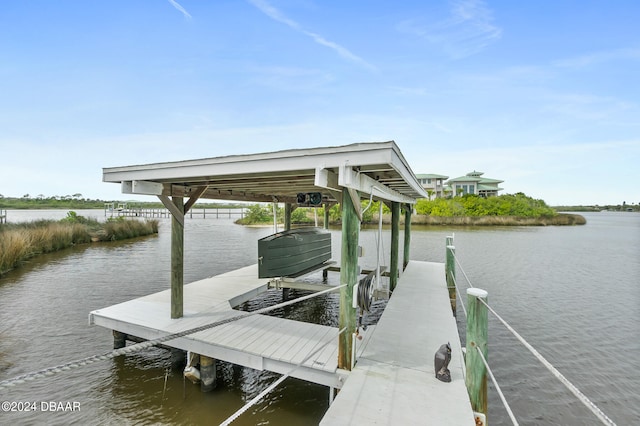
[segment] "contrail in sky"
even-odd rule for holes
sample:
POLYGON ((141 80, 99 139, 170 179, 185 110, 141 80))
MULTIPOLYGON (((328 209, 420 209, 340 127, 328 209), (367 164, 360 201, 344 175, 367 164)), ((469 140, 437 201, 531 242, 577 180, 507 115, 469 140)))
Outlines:
POLYGON ((371 70, 375 70, 377 68, 370 64, 344 47, 338 44, 328 40, 318 34, 303 29, 299 23, 287 17, 265 0, 247 0, 253 5, 273 20, 280 22, 301 33, 313 39, 316 43, 332 49, 338 53, 342 57, 352 61, 358 63, 371 70))
POLYGON ((176 8, 179 11, 187 18, 192 18, 192 16, 179 4, 174 0, 168 0, 170 4, 176 8))

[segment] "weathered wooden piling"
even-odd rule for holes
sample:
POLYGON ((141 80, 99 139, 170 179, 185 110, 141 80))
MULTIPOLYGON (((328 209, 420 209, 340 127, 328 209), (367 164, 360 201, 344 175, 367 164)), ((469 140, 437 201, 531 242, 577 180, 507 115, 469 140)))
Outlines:
POLYGON ((411 230, 411 219, 413 206, 410 204, 405 204, 404 210, 405 214, 404 231, 404 237, 403 260, 403 270, 406 269, 410 259, 411 230))
POLYGON ((172 232, 171 245, 171 319, 181 318, 183 315, 183 286, 184 274, 183 276, 184 262, 183 254, 184 248, 184 201, 183 197, 172 197, 172 201, 180 215, 172 214, 171 228, 172 232))
POLYGON ((391 211, 392 215, 391 222, 391 248, 390 271, 389 270, 390 278, 390 290, 393 291, 397 284, 399 275, 398 272, 399 248, 399 231, 400 203, 395 201, 391 203, 391 211))
POLYGON ((284 227, 285 231, 291 229, 291 219, 292 215, 293 207, 291 203, 285 203, 284 216, 284 227))
POLYGON ((113 345, 113 349, 120 349, 126 346, 127 334, 120 332, 116 330, 113 330, 112 332, 114 340, 113 345))
POLYGON ((329 209, 330 209, 328 204, 324 204, 323 206, 324 210, 323 225, 324 229, 329 229, 329 219, 330 221, 329 209))
POLYGON ((186 363, 186 351, 178 348, 170 348, 171 360, 171 366, 172 370, 180 370, 184 368, 186 363))
POLYGON ((216 388, 216 364, 215 359, 200 354, 200 369, 201 391, 204 392, 209 392, 216 388))
POLYGON ((342 198, 342 236, 340 277, 341 285, 347 284, 340 289, 339 328, 347 328, 339 337, 338 354, 338 369, 352 370, 352 336, 356 328, 356 311, 353 307, 353 290, 358 278, 358 252, 360 220, 356 211, 356 207, 350 195, 345 191, 342 198))
POLYGON ((467 311, 466 342, 466 357, 465 361, 466 371, 466 377, 465 382, 470 399, 473 411, 487 414, 487 371, 484 363, 478 352, 478 348, 482 351, 482 355, 487 359, 488 347, 487 348, 488 324, 488 308, 478 299, 481 299, 487 302, 488 294, 485 290, 470 287, 467 291, 468 304, 467 311))
MULTIPOLYGON (((456 274, 455 267, 455 247, 452 245, 446 245, 446 257, 445 268, 446 280, 451 306, 454 316, 456 315, 456 291, 455 278, 456 274)), ((447 242, 449 242, 451 237, 447 237, 447 242)))

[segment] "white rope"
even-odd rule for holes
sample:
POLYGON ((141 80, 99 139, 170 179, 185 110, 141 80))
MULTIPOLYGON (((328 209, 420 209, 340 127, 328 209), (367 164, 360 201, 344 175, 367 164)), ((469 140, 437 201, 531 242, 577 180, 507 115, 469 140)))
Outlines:
MULTIPOLYGON (((591 401, 574 385, 550 363, 514 329, 494 310, 481 298, 476 299, 482 302, 496 317, 522 344, 560 381, 588 408, 594 413, 603 424, 615 426, 615 423, 591 401)), ((474 288, 458 259, 454 251, 453 253, 454 258, 470 287, 474 288)), ((497 389, 498 387, 497 382, 495 382, 497 389)), ((456 282, 454 276, 454 283, 456 282)), ((464 303, 461 305, 464 307, 464 303)))
POLYGON ((336 336, 332 338, 310 353, 292 369, 286 374, 282 376, 271 384, 255 397, 220 424, 220 426, 228 426, 251 407, 257 403, 286 379, 310 358, 325 347, 346 330, 346 327, 340 330, 336 336))
POLYGON ((502 402, 509 416, 512 421, 513 425, 518 426, 519 424, 512 411, 493 374, 479 346, 475 346, 484 364, 491 379, 502 402))
POLYGON ((341 288, 347 286, 347 283, 308 295, 241 315, 239 315, 187 330, 155 339, 123 347, 101 355, 96 355, 34 372, 15 377, 7 380, 0 381, 0 391, 13 386, 37 379, 51 376, 55 374, 77 368, 99 361, 112 359, 118 356, 140 351, 157 345, 164 342, 192 334, 255 315, 261 314, 321 295, 341 288))
POLYGON ((560 381, 588 408, 600 419, 603 424, 615 426, 615 423, 608 417, 573 384, 549 362, 532 346, 503 319, 481 298, 476 299, 482 302, 496 317, 531 353, 560 381))
POLYGON ((470 288, 474 288, 474 287, 471 282, 459 261, 455 253, 455 251, 452 251, 452 253, 456 263, 460 268, 460 269, 466 280, 469 285, 470 288))
POLYGON ((463 310, 466 319, 467 315, 468 317, 464 301, 462 298, 462 295, 458 287, 456 278, 452 271, 450 271, 450 275, 452 279, 461 303, 460 304, 463 310))

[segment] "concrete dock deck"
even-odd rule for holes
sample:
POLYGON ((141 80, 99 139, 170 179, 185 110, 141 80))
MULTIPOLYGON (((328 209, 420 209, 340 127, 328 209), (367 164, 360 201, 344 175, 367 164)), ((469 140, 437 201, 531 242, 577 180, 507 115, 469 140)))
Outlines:
POLYGON ((444 264, 437 263, 410 261, 397 286, 368 343, 339 393, 322 420, 321 425, 329 426, 342 425, 398 425, 421 424, 446 425, 473 425, 475 422, 463 376, 464 364, 456 323, 451 311, 445 279, 444 264), (449 367, 452 379, 451 383, 445 383, 435 379, 434 356, 440 345, 448 342, 452 345, 452 355, 449 367))

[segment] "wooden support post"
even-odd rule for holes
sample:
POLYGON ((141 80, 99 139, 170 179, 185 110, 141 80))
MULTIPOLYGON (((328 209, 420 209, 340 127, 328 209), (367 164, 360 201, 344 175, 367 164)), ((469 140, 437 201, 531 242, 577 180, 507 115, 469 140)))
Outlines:
POLYGON ((483 299, 486 303, 488 294, 485 290, 470 287, 467 291, 468 305, 467 311, 466 342, 466 377, 465 382, 469 395, 473 411, 487 414, 487 373, 485 365, 476 348, 480 348, 485 359, 487 359, 488 313, 488 308, 478 299, 483 299))
POLYGON ((405 213, 404 236, 403 263, 403 270, 406 268, 409 262, 410 258, 411 230, 411 223, 412 209, 412 205, 406 203, 405 208, 405 213))
POLYGON ((393 291, 397 285, 398 279, 399 244, 399 229, 400 207, 400 202, 392 202, 391 207, 392 218, 391 219, 391 248, 390 271, 389 270, 390 278, 390 290, 393 291))
POLYGON ((181 349, 170 347, 171 359, 171 369, 175 371, 177 370, 181 370, 185 367, 186 361, 186 351, 181 349))
POLYGON ((329 229, 329 211, 330 209, 328 205, 326 204, 324 204, 324 218, 323 225, 324 229, 329 229))
POLYGON ((114 340, 113 345, 113 349, 118 349, 122 348, 126 346, 127 334, 114 330, 112 332, 114 340))
POLYGON ((445 265, 446 281, 450 299, 451 306, 454 316, 456 316, 457 306, 456 300, 455 271, 455 247, 452 245, 446 245, 446 261, 445 265))
POLYGON ((290 203, 285 203, 284 218, 284 230, 290 230, 291 228, 291 218, 293 209, 292 208, 292 204, 290 203))
POLYGON ((215 359, 200 354, 200 369, 201 391, 204 392, 209 392, 216 388, 216 364, 215 359))
POLYGON ((184 199, 181 197, 172 197, 172 201, 176 209, 181 215, 179 218, 177 214, 172 214, 171 260, 171 319, 181 318, 183 315, 183 282, 184 278, 183 274, 184 264, 184 199))
POLYGON ((342 234, 340 279, 342 285, 347 284, 347 286, 340 289, 339 329, 347 328, 339 337, 338 360, 338 368, 352 370, 352 336, 356 328, 356 311, 353 307, 353 289, 358 279, 358 250, 360 222, 351 196, 345 192, 342 198, 342 234))

